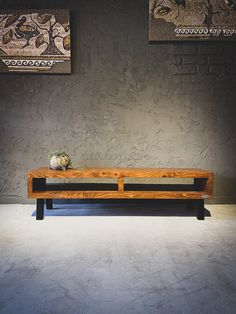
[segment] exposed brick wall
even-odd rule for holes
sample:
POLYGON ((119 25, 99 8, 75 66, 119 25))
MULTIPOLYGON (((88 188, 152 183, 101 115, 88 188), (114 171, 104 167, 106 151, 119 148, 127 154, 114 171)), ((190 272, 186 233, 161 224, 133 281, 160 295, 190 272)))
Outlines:
POLYGON ((183 43, 174 45, 173 50, 173 72, 175 76, 175 81, 181 83, 191 82, 193 83, 208 79, 210 78, 222 76, 226 79, 235 79, 236 71, 236 51, 235 44, 231 43, 208 43, 204 42, 199 44, 193 43, 183 43))

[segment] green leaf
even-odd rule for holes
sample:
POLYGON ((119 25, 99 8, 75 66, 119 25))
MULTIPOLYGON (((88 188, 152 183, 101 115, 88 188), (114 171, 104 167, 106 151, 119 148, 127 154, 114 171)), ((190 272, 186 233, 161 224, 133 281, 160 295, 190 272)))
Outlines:
POLYGON ((43 34, 42 34, 38 36, 35 43, 36 47, 37 48, 38 48, 43 44, 45 43, 44 36, 43 34))
POLYGON ((4 28, 6 28, 12 25, 19 19, 20 15, 18 14, 13 14, 7 18, 4 28))
POLYGON ((48 14, 46 13, 41 15, 40 16, 39 14, 37 18, 40 24, 45 24, 52 18, 52 14, 48 14))
POLYGON ((65 50, 69 51, 70 49, 70 35, 66 35, 68 36, 64 37, 63 42, 63 46, 65 50))
POLYGON ((12 39, 13 38, 13 34, 12 30, 9 30, 8 32, 3 35, 3 43, 4 45, 9 43, 12 39))

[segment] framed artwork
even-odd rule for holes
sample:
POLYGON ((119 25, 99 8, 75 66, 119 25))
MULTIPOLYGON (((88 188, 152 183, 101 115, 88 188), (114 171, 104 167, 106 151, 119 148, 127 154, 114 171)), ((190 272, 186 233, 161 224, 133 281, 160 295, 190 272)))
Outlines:
POLYGON ((236 0, 149 0, 149 41, 184 41, 189 40, 193 41, 206 40, 212 41, 227 40, 236 41, 236 0))
POLYGON ((20 72, 43 73, 71 73, 71 59, 70 36, 70 10, 53 10, 22 10, 0 11, 0 72, 20 72))

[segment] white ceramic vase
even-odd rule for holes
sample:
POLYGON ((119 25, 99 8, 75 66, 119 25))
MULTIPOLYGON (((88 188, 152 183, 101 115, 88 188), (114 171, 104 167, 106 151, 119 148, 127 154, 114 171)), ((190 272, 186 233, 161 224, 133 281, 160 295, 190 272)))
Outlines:
POLYGON ((70 161, 70 159, 66 157, 59 157, 55 155, 53 155, 50 159, 49 164, 50 162, 50 168, 54 170, 66 170, 68 168, 70 161))
POLYGON ((54 170, 56 170, 60 169, 60 167, 58 161, 58 157, 56 156, 52 156, 49 162, 50 164, 50 168, 54 170))

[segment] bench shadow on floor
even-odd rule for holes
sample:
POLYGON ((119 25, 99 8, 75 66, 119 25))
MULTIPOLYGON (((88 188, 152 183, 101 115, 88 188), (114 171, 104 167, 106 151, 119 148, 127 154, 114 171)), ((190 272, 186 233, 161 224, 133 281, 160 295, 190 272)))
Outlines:
MULTIPOLYGON (((62 201, 58 200, 53 203, 53 209, 47 210, 45 205, 45 217, 50 216, 166 216, 170 216, 196 217, 196 210, 192 207, 188 201, 185 202, 177 200, 173 201, 167 200, 140 200, 136 201, 132 200, 88 200, 78 201, 69 200, 65 203, 62 201)), ((205 208, 205 217, 211 217, 209 210, 205 208)), ((36 216, 36 211, 32 212, 32 216, 36 216)))

